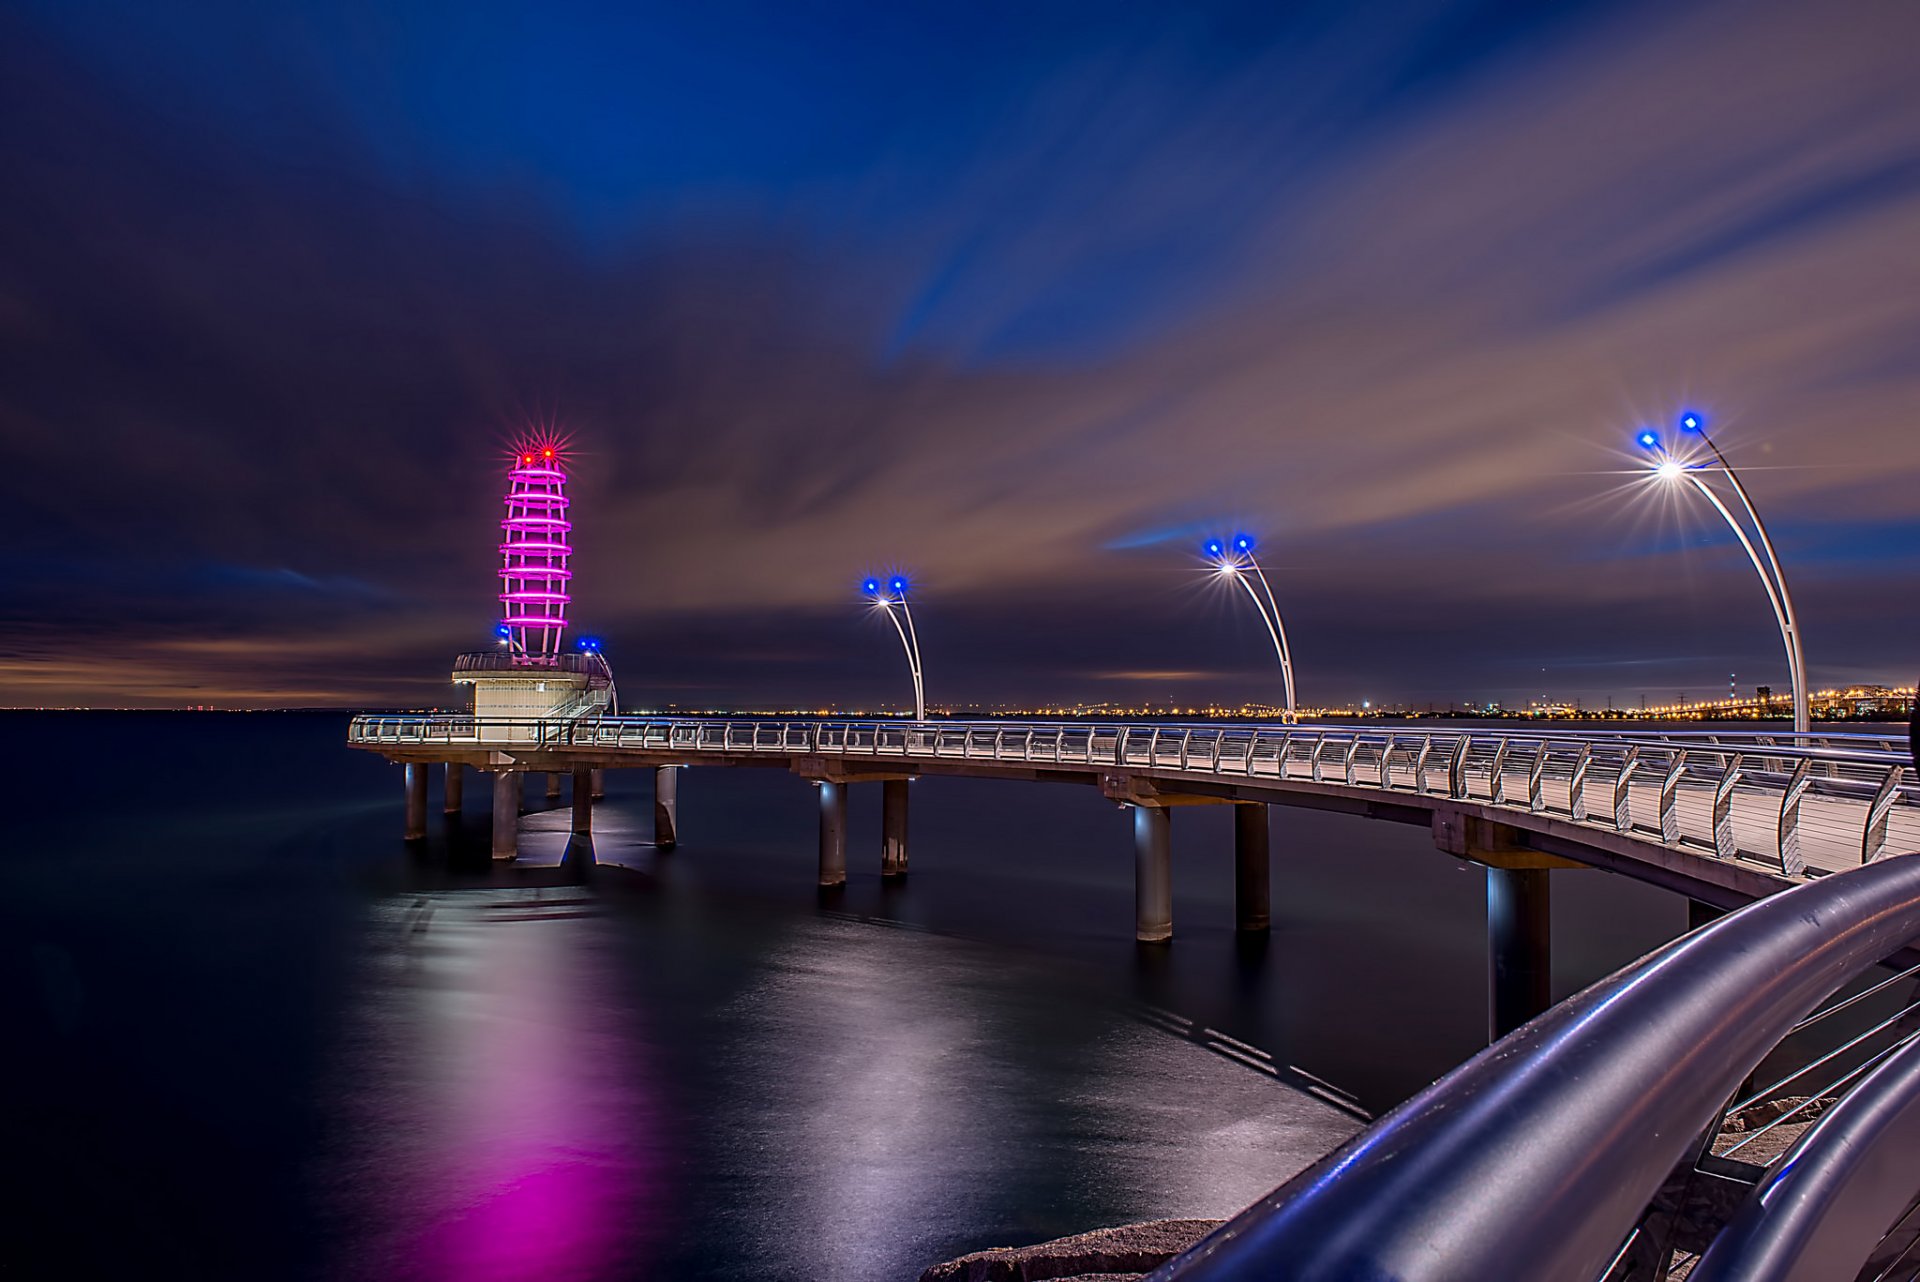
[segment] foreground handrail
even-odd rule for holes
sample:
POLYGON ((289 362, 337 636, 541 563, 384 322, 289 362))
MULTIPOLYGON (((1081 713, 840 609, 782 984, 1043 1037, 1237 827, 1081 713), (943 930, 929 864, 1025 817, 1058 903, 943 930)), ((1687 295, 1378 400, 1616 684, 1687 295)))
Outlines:
POLYGON ((1202 1282, 1279 1277, 1301 1282, 1395 1279, 1399 1282, 1478 1282, 1504 1276, 1550 1282, 1588 1282, 1601 1276, 1671 1170, 1696 1147, 1739 1083, 1801 1018, 1852 977, 1920 935, 1920 858, 1903 855, 1797 887, 1748 906, 1570 998, 1470 1060, 1152 1274, 1152 1282, 1202 1282))
POLYGON ((1692 1282, 1825 1282, 1856 1277, 1884 1236, 1920 1194, 1920 1041, 1911 1042, 1889 1057, 1815 1123, 1764 1178, 1690 1275, 1692 1282))

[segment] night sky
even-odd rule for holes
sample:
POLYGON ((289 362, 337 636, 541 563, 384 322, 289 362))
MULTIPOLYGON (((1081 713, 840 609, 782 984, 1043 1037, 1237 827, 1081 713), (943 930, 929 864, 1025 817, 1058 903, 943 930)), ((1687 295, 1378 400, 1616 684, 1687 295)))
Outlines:
POLYGON ((528 426, 554 425, 574 442, 577 623, 603 637, 628 703, 869 705, 909 694, 894 636, 856 600, 865 572, 913 571, 932 701, 1277 699, 1278 677, 1257 620, 1201 570, 1199 539, 1241 527, 1256 533, 1292 634, 1303 702, 1659 698, 1788 681, 1760 586, 1711 511, 1658 496, 1629 445, 1638 424, 1703 410, 1773 525, 1801 609, 1815 684, 1913 679, 1920 657, 1920 6, 1908 0, 1585 3, 1030 4, 168 4, 13 0, 0 9, 0 496, 0 704, 424 705, 448 701, 450 656, 491 644, 504 450, 528 426))

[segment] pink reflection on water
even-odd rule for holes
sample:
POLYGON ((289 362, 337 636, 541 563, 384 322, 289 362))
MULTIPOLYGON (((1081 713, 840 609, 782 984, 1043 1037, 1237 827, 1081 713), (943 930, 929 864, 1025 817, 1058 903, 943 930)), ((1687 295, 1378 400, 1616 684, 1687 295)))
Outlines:
POLYGON ((671 1160, 660 1126, 665 1113, 649 1093, 635 1010, 617 994, 618 968, 601 955, 608 941, 584 891, 469 891, 435 896, 426 903, 426 926, 395 932, 396 956, 377 958, 367 992, 365 1045, 355 1047, 353 1153, 337 1174, 352 1185, 356 1277, 432 1282, 588 1279, 644 1275, 644 1257, 665 1219, 663 1165, 671 1160))

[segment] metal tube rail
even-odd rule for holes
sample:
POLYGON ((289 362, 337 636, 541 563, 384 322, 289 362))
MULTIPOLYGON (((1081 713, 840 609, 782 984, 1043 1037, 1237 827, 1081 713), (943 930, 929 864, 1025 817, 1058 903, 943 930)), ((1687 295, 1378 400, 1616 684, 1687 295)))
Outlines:
POLYGON ((1920 1183, 1920 1041, 1912 1041, 1884 1062, 1818 1120, 1770 1170, 1690 1274, 1694 1282, 1825 1282, 1858 1276, 1885 1235, 1911 1206, 1920 1183))
POLYGON ((1572 997, 1483 1052, 1149 1276, 1152 1282, 1209 1282, 1282 1276, 1301 1282, 1389 1277, 1404 1282, 1474 1282, 1495 1276, 1578 1282, 1600 1277, 1673 1168, 1689 1154, 1739 1083, 1798 1021, 1847 980, 1920 935, 1920 860, 1903 857, 1809 883, 1750 905, 1572 997))

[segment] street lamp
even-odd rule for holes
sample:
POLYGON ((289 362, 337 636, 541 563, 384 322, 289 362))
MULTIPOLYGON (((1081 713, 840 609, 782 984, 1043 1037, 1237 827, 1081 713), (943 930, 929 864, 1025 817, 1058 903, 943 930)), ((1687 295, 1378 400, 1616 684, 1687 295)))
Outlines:
POLYGON ((1254 554, 1255 543, 1250 535, 1236 534, 1228 540, 1210 539, 1203 544, 1203 552, 1218 576, 1239 584, 1253 602, 1270 636, 1281 668, 1285 694, 1284 723, 1297 723, 1295 688, 1290 652, 1283 625, 1271 587, 1254 554))
POLYGON ((1697 437, 1711 457, 1711 461, 1695 454, 1676 454, 1668 450, 1657 432, 1644 428, 1635 439, 1653 458, 1653 476, 1666 483, 1686 483, 1708 500, 1732 530, 1760 578, 1779 627, 1787 658, 1793 690, 1795 735, 1807 735, 1810 725, 1806 667, 1801 636, 1793 604, 1774 546, 1741 480, 1707 433, 1703 416, 1687 411, 1679 417, 1682 435, 1697 437), (1705 475, 1721 475, 1730 486, 1751 529, 1744 525, 1716 490, 1706 483, 1705 475))
POLYGON ((926 721, 926 711, 921 658, 909 602, 910 582, 905 576, 895 575, 885 580, 870 577, 862 583, 862 593, 878 608, 884 611, 899 636, 908 661, 915 694, 915 721, 926 721))

